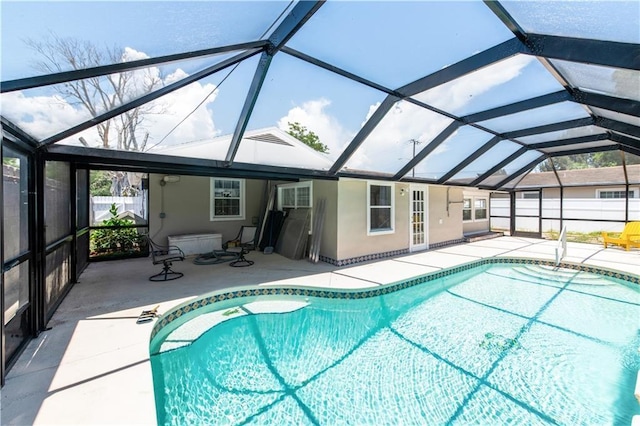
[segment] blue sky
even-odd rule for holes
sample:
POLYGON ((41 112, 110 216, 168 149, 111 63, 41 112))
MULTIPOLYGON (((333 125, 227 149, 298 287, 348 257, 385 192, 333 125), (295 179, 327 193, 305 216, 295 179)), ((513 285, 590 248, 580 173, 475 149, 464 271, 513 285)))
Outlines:
MULTIPOLYGON (((295 49, 391 88, 401 86, 511 38, 512 34, 481 1, 418 1, 400 2, 328 1, 287 45, 295 49)), ((39 57, 23 43, 28 38, 39 40, 50 34, 89 41, 99 46, 127 47, 129 60, 207 48, 257 39, 290 3, 273 1, 185 2, 148 1, 136 2, 28 2, 1 1, 2 20, 2 80, 37 75, 31 63, 39 57)), ((384 94, 279 52, 274 58, 247 130, 273 126, 286 127, 286 122, 299 121, 318 134, 336 158, 382 100, 384 94)), ((226 70, 181 90, 156 107, 164 116, 148 123, 154 132, 152 139, 156 144, 177 123, 204 100, 204 106, 162 143, 181 143, 233 132, 245 95, 254 73, 257 57, 240 65, 217 87, 227 74, 226 70)), ((515 57, 504 61, 499 71, 489 69, 415 96, 419 99, 456 114, 464 114, 563 89, 534 58, 515 57)), ((604 38, 627 40, 630 36, 628 28, 638 28, 637 17, 628 16, 639 9, 638 2, 606 2, 595 7, 566 2, 517 2, 504 4, 517 15, 521 15, 530 30, 562 28, 566 35, 589 36, 592 30, 581 25, 573 14, 579 10, 587 24, 595 19, 598 13, 630 22, 617 32, 608 22, 593 32, 604 38), (556 6, 557 13, 543 12, 543 4, 556 6), (563 18, 567 26, 557 25, 563 18)), ((385 119, 362 147, 376 147, 351 158, 351 166, 378 170, 393 155, 392 170, 410 156, 410 145, 404 142, 412 138, 430 140, 447 123, 404 104, 397 105, 396 110, 404 113, 385 119)), ((60 127, 76 124, 88 118, 86 114, 53 97, 54 91, 48 88, 3 95, 3 113, 42 138, 56 134, 60 127), (63 116, 58 119, 44 118, 52 114, 63 116)), ((196 71, 205 61, 194 61, 146 71, 168 83, 196 71)), ((446 157, 447 143, 428 160, 434 164, 439 155, 446 157)))
POLYGON ((40 39, 52 32, 60 36, 88 40, 100 45, 131 47, 150 56, 157 56, 200 49, 257 39, 285 7, 288 2, 242 2, 238 1, 222 2, 139 1, 135 2, 121 1, 51 1, 43 2, 2 0, 0 4, 2 17, 2 80, 22 77, 33 73, 28 64, 30 52, 25 51, 23 40, 27 38, 40 39), (247 6, 251 11, 251 22, 247 22, 246 15, 247 6))

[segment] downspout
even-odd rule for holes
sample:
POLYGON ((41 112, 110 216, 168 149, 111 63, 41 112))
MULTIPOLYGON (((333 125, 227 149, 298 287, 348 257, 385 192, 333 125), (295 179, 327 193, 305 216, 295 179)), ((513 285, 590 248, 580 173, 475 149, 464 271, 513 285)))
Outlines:
POLYGON ((464 200, 456 201, 450 201, 450 191, 451 187, 447 187, 446 197, 447 205, 446 209, 447 215, 447 217, 450 217, 450 204, 453 204, 464 203, 464 200))

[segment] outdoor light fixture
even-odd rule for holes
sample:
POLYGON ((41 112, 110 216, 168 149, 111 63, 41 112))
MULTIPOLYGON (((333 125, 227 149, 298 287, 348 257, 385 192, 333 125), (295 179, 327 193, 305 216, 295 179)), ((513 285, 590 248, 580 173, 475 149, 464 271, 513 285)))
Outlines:
POLYGON ((180 181, 180 176, 174 175, 165 175, 162 180, 166 183, 175 183, 180 181))

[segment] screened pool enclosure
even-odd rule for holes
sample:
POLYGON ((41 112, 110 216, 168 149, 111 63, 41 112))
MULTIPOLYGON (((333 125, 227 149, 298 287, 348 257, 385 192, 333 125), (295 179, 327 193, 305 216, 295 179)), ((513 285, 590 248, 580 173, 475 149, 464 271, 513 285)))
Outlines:
POLYGON ((214 2, 2 2, 2 51, 1 104, 3 172, 2 283, 2 377, 28 339, 46 328, 48 320, 89 261, 89 178, 91 170, 121 170, 126 172, 284 180, 350 178, 480 188, 509 199, 507 209, 497 214, 513 234, 519 230, 518 220, 534 217, 538 224, 522 231, 540 235, 545 222, 597 220, 621 223, 639 219, 640 142, 640 3, 633 1, 542 1, 370 2, 324 1, 214 2), (238 154, 247 143, 246 133, 267 128, 291 129, 291 124, 299 123, 324 143, 326 160, 315 167, 299 166, 279 156, 262 155, 253 163, 238 154), (591 188, 603 197, 618 198, 621 204, 611 216, 599 218, 566 216, 565 195, 571 187, 591 188), (187 155, 175 154, 181 146, 217 138, 216 151, 196 150, 187 155), (539 200, 538 211, 516 213, 519 198, 539 200), (551 203, 552 213, 542 213, 543 203, 551 203), (587 170, 591 173, 576 177, 574 170, 587 170))

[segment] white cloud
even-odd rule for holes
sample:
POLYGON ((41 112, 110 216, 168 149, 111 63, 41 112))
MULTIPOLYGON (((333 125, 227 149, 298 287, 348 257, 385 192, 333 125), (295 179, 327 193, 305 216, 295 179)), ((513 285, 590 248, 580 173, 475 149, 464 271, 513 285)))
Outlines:
MULTIPOLYGON (((450 119, 404 101, 400 101, 394 106, 368 137, 347 163, 348 168, 382 171, 395 173, 413 157, 411 138, 417 140, 421 143, 416 146, 416 154, 421 150, 450 123, 450 119)), ((446 109, 455 113, 472 100, 473 96, 477 96, 517 77, 528 64, 536 59, 532 57, 521 55, 491 66, 418 95, 414 97, 427 104, 446 105, 446 109)), ((432 152, 432 156, 443 154, 448 148, 441 145, 432 152)), ((378 107, 379 103, 371 106, 367 118, 368 120, 378 107)))
POLYGON ((484 93, 499 85, 507 82, 520 75, 523 69, 537 58, 526 55, 519 55, 484 68, 460 78, 417 95, 414 98, 428 104, 446 106, 446 110, 455 114, 475 97, 484 93))
MULTIPOLYGON (((215 101, 218 93, 214 84, 196 82, 160 98, 152 103, 153 108, 163 113, 147 115, 145 126, 150 132, 151 136, 148 145, 150 147, 158 143, 182 120, 188 116, 159 146, 165 146, 197 140, 212 138, 219 135, 220 131, 216 128, 212 114, 207 107, 215 101), (194 108, 208 96, 207 100, 194 112, 194 108)), ((164 79, 165 85, 188 76, 182 70, 178 70, 164 79)))
POLYGON ((1 95, 2 114, 35 138, 42 139, 52 136, 70 127, 90 118, 89 112, 75 108, 58 95, 46 96, 25 96, 23 91, 5 93, 1 95))
POLYGON ((329 156, 334 159, 338 157, 345 145, 353 138, 354 134, 345 129, 337 119, 326 112, 326 108, 332 103, 328 100, 320 97, 320 99, 308 101, 289 110, 286 116, 282 117, 277 124, 278 128, 284 131, 288 131, 288 123, 298 122, 309 130, 313 132, 319 137, 321 142, 329 147, 329 156))
MULTIPOLYGON (((397 171, 412 158, 413 145, 409 140, 414 139, 421 143, 416 148, 417 153, 449 124, 451 120, 405 101, 400 101, 394 105, 350 159, 347 164, 347 168, 382 171, 392 173, 397 171)), ((370 109, 370 115, 378 107, 374 104, 370 109)))
MULTIPOLYGON (((161 145, 168 145, 217 136, 219 132, 215 126, 211 112, 207 107, 215 101, 217 94, 215 85, 210 83, 195 82, 183 88, 162 97, 142 107, 151 113, 145 116, 138 139, 141 140, 145 131, 149 131, 150 137, 147 146, 151 146, 159 142, 177 124, 191 113, 196 106, 208 96, 205 102, 182 123, 178 127, 161 145)), ((50 87, 2 94, 2 113, 36 139, 45 139, 91 118, 89 112, 81 106, 73 104, 58 94, 52 94, 50 87)), ((125 98, 129 100, 137 98, 145 93, 144 89, 153 79, 160 79, 163 83, 157 87, 165 86, 185 78, 189 74, 178 68, 172 73, 163 77, 156 66, 132 71, 130 75, 129 92, 125 98)), ((93 127, 60 142, 62 143, 78 145, 80 136, 84 138, 90 146, 97 147, 101 146, 99 135, 93 127)), ((130 48, 125 48, 122 58, 124 62, 148 58, 146 54, 130 48)), ((115 148, 117 138, 115 132, 111 132, 111 145, 115 148)))
POLYGON ((125 47, 122 57, 122 62, 129 62, 133 61, 138 60, 148 59, 149 57, 146 53, 138 51, 134 49, 129 47, 125 47))

